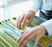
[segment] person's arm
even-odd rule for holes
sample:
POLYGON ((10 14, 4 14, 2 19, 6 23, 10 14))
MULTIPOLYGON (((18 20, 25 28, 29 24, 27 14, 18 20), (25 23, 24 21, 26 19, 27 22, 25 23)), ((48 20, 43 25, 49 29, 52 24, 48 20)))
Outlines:
POLYGON ((35 13, 41 8, 43 1, 44 0, 32 0, 31 3, 31 7, 28 9, 34 12, 35 13))
POLYGON ((48 34, 48 36, 52 35, 52 19, 49 20, 41 24, 43 26, 44 26, 48 34))

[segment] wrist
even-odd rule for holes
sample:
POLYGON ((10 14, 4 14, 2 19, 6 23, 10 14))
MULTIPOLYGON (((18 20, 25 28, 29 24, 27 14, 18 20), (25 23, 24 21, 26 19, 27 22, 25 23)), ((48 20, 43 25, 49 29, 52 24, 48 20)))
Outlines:
POLYGON ((48 35, 47 31, 44 26, 40 25, 41 26, 42 26, 45 31, 45 35, 49 36, 48 35))
POLYGON ((42 27, 46 35, 47 33, 47 32, 44 26, 40 25, 41 27, 41 29, 42 27))
POLYGON ((29 12, 33 13, 35 15, 34 11, 29 10, 29 12))

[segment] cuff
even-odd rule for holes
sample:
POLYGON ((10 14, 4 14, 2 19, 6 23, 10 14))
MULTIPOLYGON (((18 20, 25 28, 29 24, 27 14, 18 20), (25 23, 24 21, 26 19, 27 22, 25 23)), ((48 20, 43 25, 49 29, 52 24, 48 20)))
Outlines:
POLYGON ((34 12, 35 13, 40 9, 42 4, 42 0, 32 0, 31 5, 29 9, 30 10, 34 12))

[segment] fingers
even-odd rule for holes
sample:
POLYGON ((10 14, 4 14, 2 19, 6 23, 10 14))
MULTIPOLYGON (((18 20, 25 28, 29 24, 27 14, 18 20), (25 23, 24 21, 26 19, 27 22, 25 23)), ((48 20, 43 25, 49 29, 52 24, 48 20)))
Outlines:
POLYGON ((24 14, 20 16, 17 21, 17 27, 20 28, 21 28, 21 22, 23 21, 24 17, 25 14, 24 14))
POLYGON ((26 25, 28 26, 33 19, 33 18, 34 17, 30 18, 26 25))
POLYGON ((19 46, 22 44, 25 39, 27 39, 27 42, 24 43, 24 47, 29 41, 30 40, 36 37, 36 33, 38 32, 33 32, 33 30, 31 31, 29 31, 23 34, 24 35, 20 37, 19 42, 19 46), (30 35, 31 35, 31 36, 30 37, 30 35))
POLYGON ((34 36, 34 32, 32 35, 28 37, 26 41, 23 45, 22 47, 25 47, 28 42, 33 39, 36 35, 36 33, 34 36))
POLYGON ((24 35, 28 33, 28 31, 24 32, 26 33, 23 33, 17 41, 18 44, 19 42, 24 35))
POLYGON ((23 36, 20 41, 19 44, 20 46, 22 44, 24 40, 28 38, 31 34, 30 35, 27 31, 26 35, 23 36))
POLYGON ((21 29, 22 28, 23 29, 25 25, 26 19, 27 21, 27 16, 25 16, 23 22, 21 29))
POLYGON ((24 13, 22 17, 21 15, 18 19, 17 22, 17 26, 18 28, 22 28, 23 29, 25 25, 26 19, 27 21, 27 16, 23 16, 25 15, 24 13), (22 27, 21 24, 22 20, 23 22, 22 27), (21 18, 20 19, 20 17, 21 17, 21 18), (24 20, 23 21, 23 19, 24 19, 24 20))
POLYGON ((35 42, 34 47, 37 47, 40 37, 39 39, 39 35, 37 35, 36 38, 35 42))
POLYGON ((32 33, 35 33, 32 31, 28 31, 22 35, 19 39, 18 41, 19 43, 19 47, 23 42, 23 41, 29 37, 32 33))
POLYGON ((17 22, 17 26, 18 28, 22 28, 23 29, 25 25, 25 23, 27 19, 27 18, 31 18, 30 19, 27 24, 28 25, 29 25, 31 21, 32 21, 34 17, 34 13, 31 12, 33 11, 30 11, 24 14, 23 15, 21 19, 21 15, 18 19, 17 22), (21 24, 22 20, 23 22, 22 27, 21 24), (23 19, 24 19, 24 20, 23 21, 23 19))
POLYGON ((25 14, 23 14, 19 20, 18 27, 19 28, 21 28, 21 22, 23 21, 24 17, 25 14))
POLYGON ((25 47, 28 42, 32 39, 31 35, 22 46, 23 47, 25 47))

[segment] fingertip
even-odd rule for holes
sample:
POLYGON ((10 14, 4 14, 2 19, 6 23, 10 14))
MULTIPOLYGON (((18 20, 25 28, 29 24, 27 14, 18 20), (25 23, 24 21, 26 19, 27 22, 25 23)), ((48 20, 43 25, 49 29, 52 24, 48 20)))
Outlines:
POLYGON ((30 24, 25 25, 28 26, 30 24))
POLYGON ((20 29, 20 26, 18 26, 18 29, 20 29))
POLYGON ((17 42, 18 44, 18 41, 17 42))
POLYGON ((25 27, 24 23, 23 25, 22 23, 21 29, 24 29, 25 27))
POLYGON ((21 33, 24 33, 24 31, 21 31, 21 33))
POLYGON ((22 47, 26 47, 26 44, 23 44, 22 47))
POLYGON ((15 26, 18 27, 18 25, 15 26))
POLYGON ((20 30, 20 27, 19 28, 20 30))
POLYGON ((20 40, 20 37, 17 41, 18 44, 20 40))
POLYGON ((23 27, 20 28, 23 29, 23 27))

